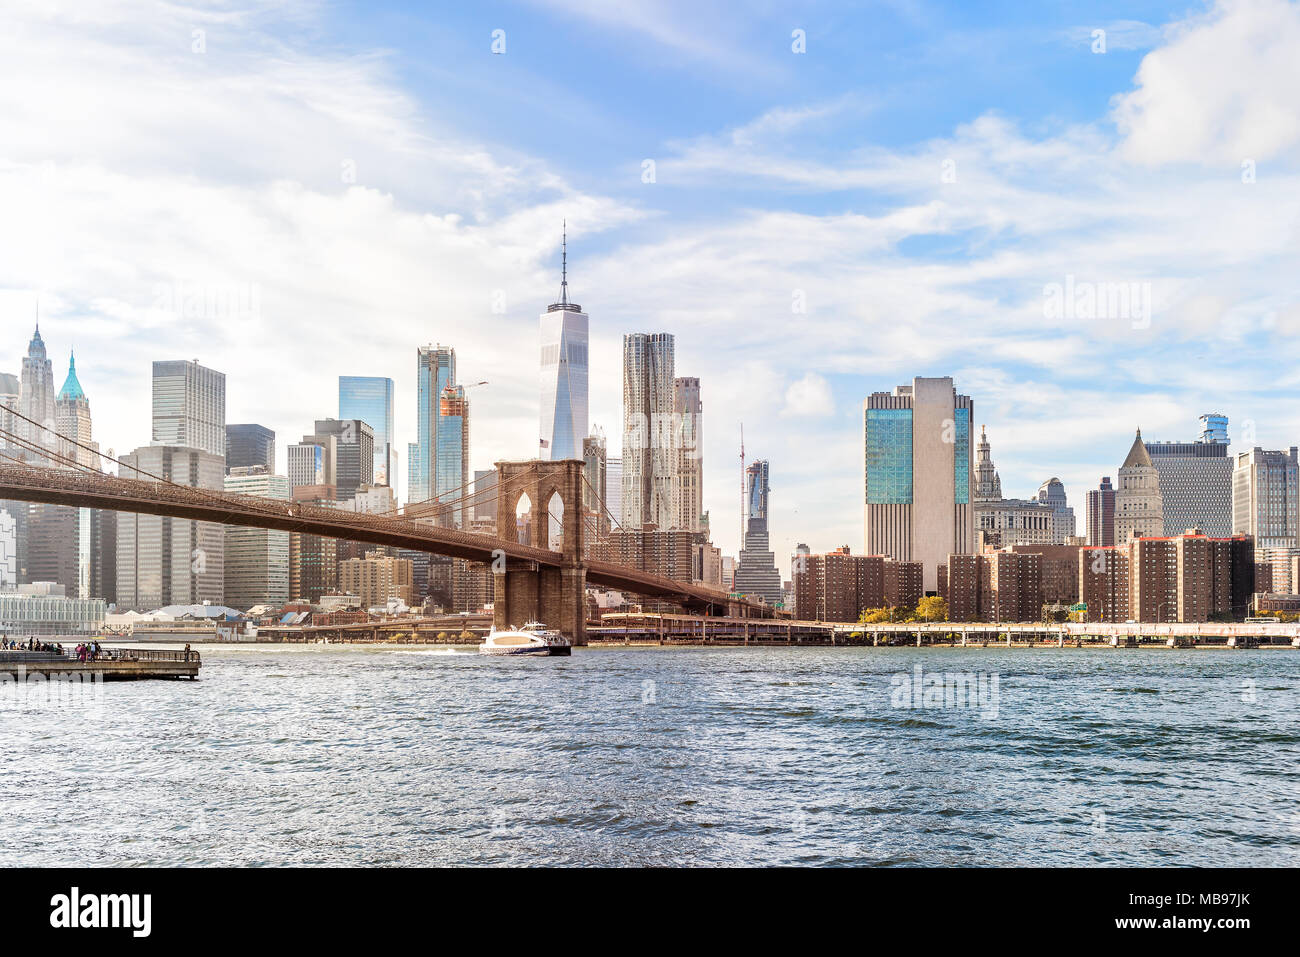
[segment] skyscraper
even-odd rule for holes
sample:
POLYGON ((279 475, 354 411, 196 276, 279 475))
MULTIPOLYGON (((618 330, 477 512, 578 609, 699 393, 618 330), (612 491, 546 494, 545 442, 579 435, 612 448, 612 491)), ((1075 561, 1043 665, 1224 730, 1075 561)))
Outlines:
MULTIPOLYGON (((125 610, 146 611, 173 604, 220 603, 224 600, 224 526, 220 524, 125 512, 118 514, 117 537, 117 589, 119 606, 125 610)), ((154 476, 184 486, 220 491, 224 488, 225 462, 224 455, 187 447, 153 445, 142 447, 122 457, 122 477, 155 482, 154 476)))
POLYGON ((93 439, 92 421, 89 402, 76 375, 74 355, 70 359, 68 373, 64 383, 55 400, 55 414, 56 428, 59 434, 58 449, 61 459, 70 459, 85 467, 99 469, 99 459, 93 439))
POLYGON ((677 526, 674 505, 675 469, 673 416, 676 393, 674 370, 674 337, 666 333, 644 334, 624 334, 623 379, 623 508, 622 525, 631 529, 652 525, 665 530, 677 526))
POLYGON ((152 445, 191 448, 223 457, 225 453, 225 401, 225 374, 200 365, 198 360, 188 361, 157 361, 153 362, 152 445))
POLYGON ((1111 546, 1115 544, 1115 492, 1109 476, 1102 476, 1098 488, 1088 491, 1086 504, 1087 544, 1094 546, 1111 546))
POLYGON ((562 279, 560 300, 550 305, 540 317, 540 393, 539 458, 553 460, 581 458, 581 441, 588 433, 588 363, 589 319, 578 304, 567 300, 567 230, 562 241, 562 279))
MULTIPOLYGON (((95 509, 46 506, 46 510, 57 508, 62 515, 54 526, 67 532, 37 530, 35 506, 32 514, 30 548, 39 545, 57 552, 56 564, 59 569, 58 577, 40 578, 60 582, 66 586, 68 595, 81 598, 100 597, 92 594, 92 580, 95 576, 95 530, 97 519, 95 509)), ((70 357, 68 374, 55 400, 58 458, 54 463, 57 467, 70 468, 71 461, 90 469, 99 469, 98 445, 94 443, 90 405, 76 374, 75 357, 70 357)), ((28 576, 37 581, 34 569, 28 576)))
POLYGON ((623 461, 621 457, 606 457, 606 508, 612 522, 617 522, 621 527, 625 519, 623 512, 623 461))
MULTIPOLYGON (((58 448, 53 432, 57 427, 52 367, 37 325, 26 356, 22 362, 20 411, 22 415, 33 421, 18 420, 22 427, 17 432, 31 443, 52 451, 58 448)), ((53 461, 28 452, 19 457, 39 459, 37 464, 48 465, 53 461)))
POLYGON ((339 376, 339 406, 338 415, 340 419, 360 419, 370 425, 374 434, 374 484, 397 486, 397 453, 394 438, 394 424, 393 407, 394 385, 392 378, 381 377, 339 376))
POLYGON ((1143 442, 1139 428, 1132 446, 1119 472, 1119 484, 1115 499, 1115 545, 1124 546, 1134 537, 1156 537, 1165 535, 1164 510, 1159 475, 1143 442))
POLYGON ((1207 414, 1199 417, 1203 427, 1200 440, 1191 443, 1175 442, 1144 443, 1158 476, 1164 517, 1164 536, 1182 535, 1188 528, 1198 528, 1211 537, 1220 538, 1230 536, 1232 525, 1232 483, 1233 461, 1228 455, 1227 417, 1219 414, 1207 414))
POLYGON ((755 460, 748 468, 746 474, 746 532, 744 546, 741 550, 735 573, 734 590, 739 593, 759 597, 770 605, 776 605, 782 601, 782 581, 780 571, 776 568, 774 552, 770 550, 768 524, 770 487, 769 482, 769 463, 765 460, 755 460))
POLYGON ((702 404, 700 394, 700 380, 695 377, 680 377, 675 379, 673 417, 674 472, 673 505, 675 526, 688 531, 700 531, 703 514, 702 487, 703 445, 702 436, 702 404))
MULTIPOLYGON (((287 470, 291 489, 316 486, 333 485, 334 481, 330 474, 326 446, 312 442, 297 443, 287 446, 287 470)), ((331 449, 334 443, 329 444, 331 449)))
POLYGON ((1265 450, 1258 447, 1235 455, 1233 478, 1233 533, 1253 535, 1257 553, 1264 549, 1300 547, 1300 464, 1297 448, 1293 446, 1286 452, 1265 450))
POLYGON ((596 519, 595 528, 597 532, 607 531, 611 525, 606 513, 607 491, 607 446, 604 434, 597 426, 583 441, 584 474, 583 501, 583 508, 596 519))
POLYGON ((352 500, 359 486, 373 484, 374 453, 374 432, 368 424, 358 419, 326 419, 315 421, 315 435, 303 436, 303 444, 318 444, 333 450, 332 461, 326 466, 327 483, 336 485, 337 496, 340 501, 352 500))
POLYGON ((1058 477, 1053 477, 1041 484, 1036 498, 1039 502, 1052 508, 1054 512, 1054 542, 1065 543, 1066 539, 1074 536, 1076 525, 1074 511, 1068 504, 1066 492, 1063 484, 1058 477))
POLYGON ((972 468, 970 429, 973 406, 970 397, 956 393, 951 377, 917 378, 910 385, 898 386, 891 393, 875 392, 864 401, 864 516, 866 553, 922 563, 924 592, 938 592, 938 567, 952 554, 968 554, 974 550, 974 514, 971 502, 972 468))
MULTIPOLYGON (((224 602, 228 606, 244 612, 255 605, 267 605, 278 610, 290 597, 289 588, 290 532, 238 526, 226 529, 224 545, 224 602)), ((224 480, 225 492, 286 501, 290 499, 290 487, 287 477, 271 474, 264 465, 237 467, 228 472, 224 480)))
POLYGON ((238 468, 254 468, 260 466, 273 475, 275 468, 275 431, 257 424, 227 424, 226 429, 226 466, 228 471, 238 468))
POLYGON ((448 384, 441 395, 436 433, 435 476, 434 493, 439 504, 462 500, 448 512, 440 511, 436 515, 439 523, 447 527, 466 528, 469 522, 469 511, 462 499, 471 494, 469 486, 470 426, 469 405, 464 386, 448 384))
MULTIPOLYGON (((22 394, 20 377, 7 373, 0 373, 0 430, 20 436, 26 433, 19 425, 26 425, 14 414, 22 410, 21 398, 22 394)), ((0 432, 0 452, 12 448, 16 449, 17 445, 4 434, 0 432)))
POLYGON ((413 503, 427 501, 433 497, 435 489, 435 463, 441 396, 445 388, 456 383, 456 356, 454 348, 434 345, 418 348, 417 353, 417 441, 409 449, 409 484, 407 500, 413 503))

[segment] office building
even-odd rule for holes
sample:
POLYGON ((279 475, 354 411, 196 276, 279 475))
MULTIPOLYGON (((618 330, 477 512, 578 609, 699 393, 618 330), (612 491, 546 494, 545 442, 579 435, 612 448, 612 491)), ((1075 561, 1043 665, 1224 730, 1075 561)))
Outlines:
POLYGON ((975 542, 974 513, 971 500, 972 464, 970 426, 973 407, 970 398, 955 391, 952 378, 917 378, 910 385, 898 386, 891 393, 875 392, 863 402, 865 552, 923 564, 923 591, 937 592, 937 570, 950 554, 973 553, 975 542))
POLYGON ((562 281, 559 301, 550 305, 540 317, 540 379, 539 458, 555 460, 581 458, 581 440, 588 435, 588 374, 589 318, 577 303, 570 303, 567 297, 567 231, 562 237, 562 281))
POLYGON ((1249 451, 1238 453, 1234 458, 1232 495, 1233 533, 1251 535, 1258 550, 1300 546, 1300 515, 1296 509, 1300 500, 1300 467, 1295 446, 1286 452, 1265 450, 1257 447, 1249 451))
POLYGON ((430 501, 435 493, 435 462, 442 393, 447 387, 456 383, 456 356, 454 348, 431 345, 417 348, 417 442, 408 447, 408 503, 420 503, 430 501))
POLYGON ((474 470, 474 491, 473 520, 477 523, 490 523, 494 532, 496 524, 496 501, 497 471, 494 469, 474 470))
POLYGON ((673 416, 676 393, 674 370, 674 337, 666 333, 645 334, 636 333, 623 336, 623 435, 622 444, 623 486, 621 523, 627 528, 638 528, 649 525, 665 529, 677 526, 674 508, 675 464, 673 416))
POLYGON ((445 527, 466 528, 470 522, 470 512, 466 500, 470 494, 470 425, 469 404, 464 387, 449 384, 442 392, 439 408, 434 469, 434 497, 440 507, 436 513, 436 521, 445 527))
POLYGON ((225 375, 201 365, 197 360, 189 361, 155 361, 152 366, 152 444, 159 446, 190 448, 225 458, 225 432, 226 390, 225 375))
MULTIPOLYGON (((291 599, 318 603, 322 596, 338 593, 338 539, 292 532, 289 543, 289 589, 291 599)), ((291 489, 291 501, 329 506, 335 503, 336 491, 332 485, 301 485, 291 489)))
POLYGON ((371 427, 374 439, 374 453, 373 480, 375 484, 397 486, 397 453, 394 434, 394 381, 389 377, 339 376, 339 420, 361 420, 371 427))
POLYGON ((1228 537, 1232 532, 1232 485, 1233 459, 1228 455, 1227 417, 1216 414, 1200 416, 1203 425, 1202 438, 1194 442, 1147 442, 1145 446, 1157 473, 1163 508, 1163 536, 1179 535, 1188 528, 1198 527, 1211 537, 1228 537))
POLYGON ((678 377, 674 383, 673 430, 674 462, 674 489, 673 494, 674 526, 694 532, 700 531, 703 513, 703 457, 702 406, 699 379, 694 377, 678 377))
POLYGON ((1074 511, 1068 504, 1064 485, 1058 477, 1052 477, 1040 485, 1036 499, 1041 505, 1051 508, 1054 514, 1053 520, 1054 536, 1053 542, 1062 544, 1074 537, 1076 525, 1074 511))
MULTIPOLYGON (((279 609, 290 600, 290 532, 238 526, 226 528, 224 549, 225 563, 225 605, 244 612, 256 605, 264 605, 279 609)), ((285 501, 291 500, 291 490, 288 477, 273 474, 263 465, 230 469, 224 478, 224 491, 231 493, 285 501)))
MULTIPOLYGON (((51 363, 37 325, 29 344, 27 356, 22 359, 20 387, 20 410, 25 419, 17 419, 17 433, 29 442, 45 450, 58 451, 54 431, 57 427, 55 411, 56 396, 51 363)), ((51 465, 56 460, 26 449, 18 456, 39 465, 51 465)))
POLYGON ((71 463, 87 468, 99 469, 100 465, 97 445, 94 441, 90 405, 76 374, 74 355, 70 360, 66 379, 55 400, 55 421, 58 434, 57 447, 60 457, 57 463, 60 467, 73 467, 71 463))
POLYGON ((621 457, 606 457, 606 509, 611 521, 616 522, 621 526, 624 520, 623 507, 623 461, 621 457))
POLYGON ((315 421, 315 434, 302 437, 302 445, 318 445, 325 450, 325 484, 335 484, 339 501, 350 500, 362 484, 373 485, 374 449, 374 432, 368 424, 358 419, 325 419, 315 421))
MULTIPOLYGON (((118 602, 120 610, 147 611, 174 604, 224 603, 224 525, 122 511, 117 520, 117 580, 118 602)), ((193 448, 153 445, 142 447, 122 457, 121 477, 155 482, 153 476, 188 487, 223 491, 225 470, 224 452, 216 453, 193 448)))
POLYGON ((289 445, 287 449, 287 473, 291 488, 308 487, 316 487, 324 485, 335 486, 335 477, 331 469, 334 459, 335 441, 331 435, 320 442, 312 441, 289 445))
POLYGON ((275 474, 275 432, 261 425, 248 423, 244 424, 227 424, 226 429, 226 470, 254 468, 262 467, 270 474, 275 474))
POLYGON ((770 550, 768 521, 770 488, 769 481, 769 463, 765 460, 755 460, 746 470, 746 534, 735 571, 734 590, 738 593, 761 599, 769 605, 776 606, 782 602, 782 581, 780 573, 775 564, 775 554, 770 550))
POLYGON ((976 447, 975 486, 972 508, 978 545, 997 547, 1019 544, 1049 544, 1062 542, 1074 532, 1074 514, 1066 502, 1064 489, 1058 478, 1050 479, 1041 486, 1034 499, 1003 499, 1000 478, 993 464, 990 445, 985 430, 982 426, 976 447))
POLYGON ((0 630, 12 637, 32 635, 74 637, 80 636, 95 637, 100 635, 106 616, 106 605, 102 599, 68 597, 60 586, 50 587, 50 583, 20 585, 15 592, 0 593, 0 630))
POLYGON ((606 512, 607 454, 606 440, 603 432, 597 426, 592 434, 583 439, 584 480, 582 500, 585 513, 591 517, 588 534, 602 535, 608 531, 612 524, 606 512))
POLYGON ((1086 540, 1088 545, 1107 546, 1115 544, 1115 491, 1109 476, 1102 476, 1098 488, 1087 491, 1086 512, 1086 540))
POLYGON ((1165 531, 1163 502, 1158 473, 1143 441, 1139 429, 1128 454, 1118 473, 1119 483, 1115 498, 1115 545, 1124 547, 1132 538, 1164 536, 1165 531))

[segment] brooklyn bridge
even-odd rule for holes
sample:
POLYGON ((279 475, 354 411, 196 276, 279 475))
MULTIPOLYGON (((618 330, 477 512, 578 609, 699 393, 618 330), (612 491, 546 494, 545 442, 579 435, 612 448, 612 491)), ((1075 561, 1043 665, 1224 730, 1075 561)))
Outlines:
POLYGON ((394 513, 367 514, 321 505, 254 497, 182 485, 154 475, 151 480, 114 476, 95 469, 55 468, 13 463, 0 463, 0 500, 4 499, 155 515, 189 520, 302 533, 427 552, 490 565, 494 576, 494 623, 499 627, 535 619, 560 630, 578 644, 586 642, 586 586, 593 585, 674 603, 695 614, 770 618, 772 611, 767 605, 733 597, 723 590, 698 583, 688 583, 611 562, 589 560, 584 542, 603 526, 583 511, 584 464, 581 460, 497 462, 496 515, 513 516, 525 496, 530 504, 531 542, 552 542, 550 504, 557 495, 561 504, 559 550, 518 542, 515 522, 505 522, 496 536, 443 527, 429 518, 456 505, 442 501, 424 508, 410 506, 394 513))

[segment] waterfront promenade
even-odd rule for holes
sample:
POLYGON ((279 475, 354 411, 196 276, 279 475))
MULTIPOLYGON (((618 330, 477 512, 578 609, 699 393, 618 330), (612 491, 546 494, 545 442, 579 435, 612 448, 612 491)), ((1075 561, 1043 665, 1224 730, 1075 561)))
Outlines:
POLYGON ((54 653, 16 650, 0 652, 0 676, 73 676, 95 678, 110 681, 158 679, 197 679, 202 664, 200 652, 192 650, 184 651, 135 648, 107 648, 99 657, 83 661, 69 654, 59 655, 54 653))

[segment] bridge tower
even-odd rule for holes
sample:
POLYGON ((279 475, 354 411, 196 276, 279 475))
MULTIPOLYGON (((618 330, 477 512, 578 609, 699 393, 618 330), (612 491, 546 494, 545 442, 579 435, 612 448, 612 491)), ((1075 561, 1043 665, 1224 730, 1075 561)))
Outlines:
POLYGON ((499 629, 536 620, 559 630, 575 644, 586 644, 586 569, 583 558, 582 486, 585 463, 578 459, 549 461, 497 462, 497 536, 508 541, 518 541, 516 513, 520 501, 526 494, 531 505, 530 539, 534 547, 549 548, 549 502, 557 493, 562 504, 562 564, 559 568, 542 566, 528 560, 507 559, 503 570, 494 562, 494 625, 499 629))

